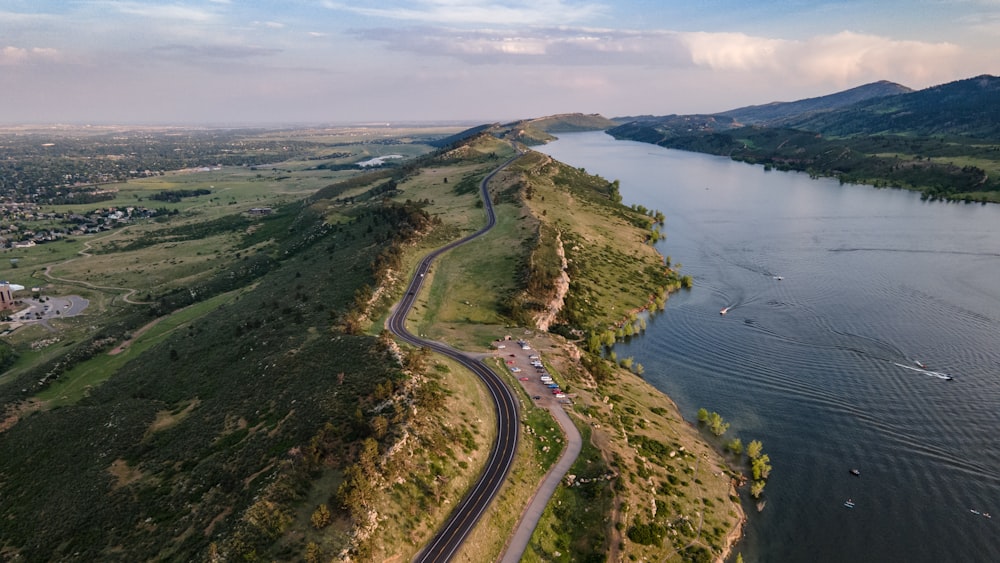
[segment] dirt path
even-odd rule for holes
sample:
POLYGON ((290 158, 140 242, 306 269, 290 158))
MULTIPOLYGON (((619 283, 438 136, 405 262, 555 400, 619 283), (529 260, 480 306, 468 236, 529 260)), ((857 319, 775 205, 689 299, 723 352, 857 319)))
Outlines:
POLYGON ((124 341, 108 352, 108 355, 116 355, 122 352, 137 339, 154 326, 167 317, 159 317, 143 326, 134 332, 130 338, 124 341))
POLYGON ((46 266, 42 273, 48 280, 83 286, 93 289, 120 292, 125 292, 121 297, 126 303, 137 305, 149 305, 154 302, 132 300, 132 296, 140 290, 133 288, 109 286, 100 286, 87 281, 56 277, 52 275, 51 269, 56 266, 61 266, 80 259, 92 256, 89 251, 93 242, 106 238, 110 238, 113 234, 119 234, 123 231, 119 231, 100 238, 84 242, 84 248, 78 252, 79 256, 71 258, 56 264, 51 264, 46 266))

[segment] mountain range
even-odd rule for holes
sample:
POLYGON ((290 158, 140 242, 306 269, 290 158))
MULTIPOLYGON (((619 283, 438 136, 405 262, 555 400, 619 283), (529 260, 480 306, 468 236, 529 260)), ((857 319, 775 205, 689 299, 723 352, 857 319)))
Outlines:
POLYGON ((738 108, 713 114, 646 116, 613 119, 621 125, 607 130, 614 137, 658 144, 665 147, 717 154, 781 169, 806 171, 815 175, 839 177, 843 182, 921 190, 926 197, 1000 202, 1000 77, 983 75, 915 91, 893 82, 881 81, 821 97, 738 108))

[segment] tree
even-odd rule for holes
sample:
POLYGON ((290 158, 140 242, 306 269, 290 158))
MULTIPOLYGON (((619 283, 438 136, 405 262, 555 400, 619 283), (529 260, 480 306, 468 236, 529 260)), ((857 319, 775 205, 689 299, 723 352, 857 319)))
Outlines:
POLYGON ((752 460, 757 458, 761 455, 762 451, 762 443, 758 440, 753 440, 748 444, 746 449, 748 457, 752 460))
POLYGON ((737 437, 728 442, 726 446, 733 454, 738 455, 742 454, 743 450, 743 445, 741 439, 737 437))
POLYGON ((388 420, 383 415, 377 415, 372 419, 371 423, 374 437, 378 440, 381 440, 386 434, 388 427, 388 420))
POLYGON ((772 468, 772 467, 769 463, 769 456, 766 454, 761 454, 760 456, 754 459, 751 463, 751 468, 754 480, 762 480, 767 479, 772 468))
POLYGON ((762 480, 755 480, 751 485, 751 490, 750 488, 751 495, 755 498, 759 498, 763 492, 766 483, 762 480))
POLYGON ((708 411, 704 408, 700 408, 697 413, 697 418, 700 423, 706 423, 708 419, 708 411))
POLYGON ((312 514, 311 521, 313 527, 318 530, 323 528, 330 524, 331 518, 331 514, 327 505, 325 504, 320 504, 312 514))
POLYGON ((725 422, 719 413, 713 411, 708 416, 707 424, 711 432, 716 436, 720 436, 726 432, 730 426, 730 424, 725 422))
POLYGON ((304 558, 307 563, 320 563, 322 560, 322 555, 320 547, 314 542, 309 542, 306 547, 305 555, 304 558))

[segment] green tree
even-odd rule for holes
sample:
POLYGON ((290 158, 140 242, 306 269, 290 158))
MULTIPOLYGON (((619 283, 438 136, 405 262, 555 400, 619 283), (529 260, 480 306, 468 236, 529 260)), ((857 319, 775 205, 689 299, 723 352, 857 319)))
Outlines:
POLYGON ((707 423, 709 412, 704 408, 700 408, 697 413, 697 420, 701 423, 707 423))
POLYGON ((710 430, 714 435, 719 436, 723 435, 727 431, 730 426, 730 424, 724 421, 722 417, 718 413, 713 411, 708 416, 707 424, 710 430))
POLYGON ((767 479, 772 468, 772 467, 769 463, 769 456, 766 454, 762 454, 758 457, 753 459, 751 463, 751 468, 754 480, 762 480, 767 479))
POLYGON ((742 454, 743 450, 743 446, 742 442, 740 438, 736 437, 729 441, 726 446, 729 451, 736 455, 742 454))
POLYGON ((311 521, 313 527, 318 530, 323 528, 330 524, 331 518, 331 514, 328 506, 325 504, 320 504, 312 514, 311 521))
POLYGON ((753 440, 748 444, 746 449, 748 457, 752 460, 757 458, 761 455, 762 451, 762 443, 758 440, 753 440))
POLYGON ((306 563, 320 563, 322 560, 322 554, 319 545, 313 542, 309 542, 306 547, 305 555, 304 556, 306 563))
POLYGON ((750 490, 751 494, 755 498, 759 498, 763 492, 765 485, 765 481, 761 480, 756 480, 752 482, 750 490))

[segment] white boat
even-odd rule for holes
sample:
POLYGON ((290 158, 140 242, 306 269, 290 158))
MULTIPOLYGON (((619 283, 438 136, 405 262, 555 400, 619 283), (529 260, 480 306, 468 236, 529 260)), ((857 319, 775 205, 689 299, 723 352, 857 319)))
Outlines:
POLYGON ((852 499, 848 499, 848 500, 844 502, 844 506, 847 508, 853 509, 855 506, 855 504, 852 499))
POLYGON ((720 311, 720 315, 726 315, 730 307, 725 307, 720 311))

